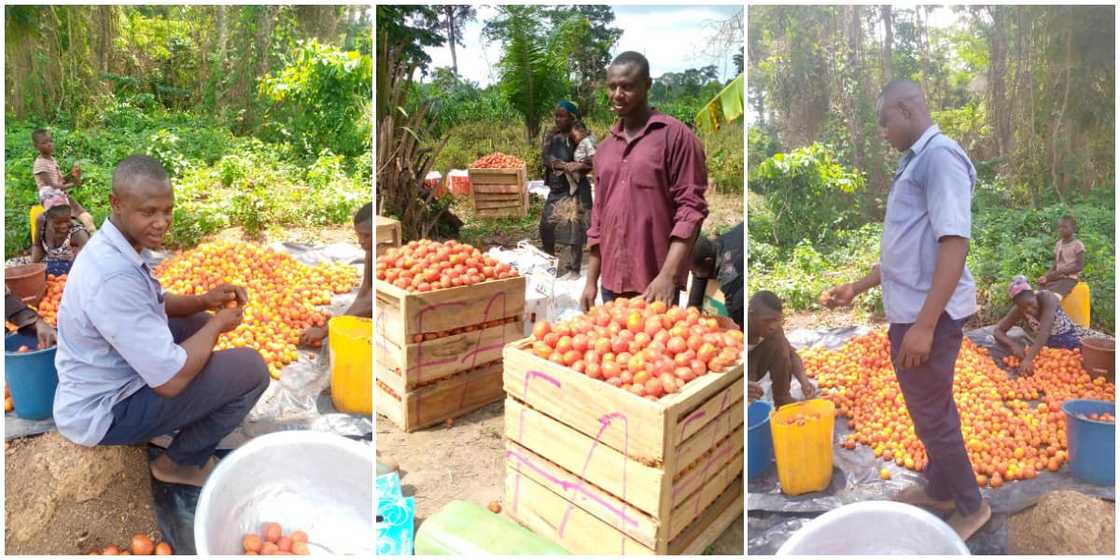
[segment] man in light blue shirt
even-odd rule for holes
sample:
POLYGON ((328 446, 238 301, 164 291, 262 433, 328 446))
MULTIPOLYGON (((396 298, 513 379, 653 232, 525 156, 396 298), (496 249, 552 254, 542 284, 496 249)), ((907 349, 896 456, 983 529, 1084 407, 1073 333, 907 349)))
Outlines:
POLYGON ((213 454, 220 440, 239 425, 268 385, 270 379, 265 362, 255 350, 244 348, 213 352, 218 336, 239 326, 247 297, 244 288, 223 284, 201 296, 165 294, 143 257, 146 250, 158 249, 171 224, 173 193, 167 174, 158 161, 146 156, 131 156, 117 166, 112 178, 111 216, 73 263, 58 315, 58 348, 56 359, 59 381, 54 406, 54 419, 62 436, 84 446, 137 444, 179 430, 166 452, 150 465, 155 478, 164 482, 201 486, 214 465, 213 454))
POLYGON ((829 290, 823 300, 830 305, 848 305, 856 295, 881 284, 893 360, 901 389, 916 432, 928 452, 927 486, 914 488, 898 496, 900 500, 945 511, 955 510, 948 522, 965 541, 990 519, 991 508, 982 500, 965 446, 952 390, 956 359, 963 339, 962 325, 976 310, 976 288, 965 264, 971 232, 971 194, 977 178, 972 163, 957 143, 944 136, 932 121, 921 88, 908 80, 894 80, 885 87, 876 104, 882 138, 903 154, 888 199, 879 262, 864 279, 829 290))

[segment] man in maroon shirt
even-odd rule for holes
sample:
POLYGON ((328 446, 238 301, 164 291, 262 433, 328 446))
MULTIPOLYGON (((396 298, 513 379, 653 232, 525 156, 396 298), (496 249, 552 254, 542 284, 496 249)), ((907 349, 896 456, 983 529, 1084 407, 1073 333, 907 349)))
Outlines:
POLYGON ((647 58, 636 52, 624 52, 615 58, 608 70, 607 83, 611 110, 621 118, 599 145, 593 161, 596 193, 587 239, 590 250, 587 283, 581 297, 581 304, 585 310, 594 305, 601 281, 603 302, 619 297, 642 297, 646 300, 677 304, 689 272, 688 256, 701 224, 708 214, 704 192, 708 181, 702 143, 682 122, 651 109, 646 96, 652 83, 647 58))

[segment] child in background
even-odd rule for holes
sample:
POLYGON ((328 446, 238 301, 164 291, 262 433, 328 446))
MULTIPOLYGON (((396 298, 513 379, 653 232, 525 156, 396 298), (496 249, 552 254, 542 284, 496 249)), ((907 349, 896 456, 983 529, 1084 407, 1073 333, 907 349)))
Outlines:
MULTIPOLYGON (((569 136, 570 140, 576 147, 574 154, 574 161, 590 165, 596 152, 594 136, 588 131, 582 122, 577 121, 573 126, 569 136)), ((565 173, 570 189, 570 194, 575 195, 584 174, 570 171, 565 173)))
MULTIPOLYGON (((758 382, 769 373, 771 380, 775 408, 795 402, 790 391, 791 380, 796 378, 801 387, 804 399, 812 399, 817 391, 805 374, 802 361, 796 351, 785 337, 782 327, 783 315, 781 299, 770 291, 761 291, 754 294, 749 300, 747 314, 748 382, 758 382)), ((748 391, 757 394, 762 387, 748 385, 748 391)))
POLYGON ((1066 215, 1059 220, 1057 228, 1060 238, 1055 245, 1055 264, 1039 280, 1039 287, 1059 295, 1062 299, 1069 294, 1079 281, 1079 273, 1084 269, 1085 255, 1085 246, 1081 241, 1073 237, 1076 231, 1076 221, 1074 217, 1066 215))
POLYGON ((1021 374, 1028 375, 1033 372, 1033 361, 1044 346, 1065 349, 1075 349, 1081 347, 1081 332, 1060 307, 1060 296, 1048 290, 1033 291, 1025 276, 1014 276, 1007 290, 1014 305, 994 329, 993 335, 998 344, 1010 350, 1013 356, 1023 359, 1019 369, 1021 374), (1029 328, 1033 341, 1030 347, 1024 347, 1011 339, 1007 334, 1010 329, 1024 320, 1029 328))
MULTIPOLYGON (((88 232, 92 233, 96 230, 92 217, 77 201, 64 192, 81 184, 80 168, 75 162, 69 175, 63 176, 57 161, 53 158, 54 149, 53 138, 49 131, 38 129, 32 133, 33 144, 40 154, 35 160, 33 166, 33 175, 39 191, 40 204, 49 198, 56 198, 60 194, 67 198, 67 204, 71 210, 72 216, 80 221, 88 232)), ((41 214, 38 220, 45 223, 45 219, 41 214)), ((38 223, 34 226, 38 229, 42 226, 38 223)))
POLYGON ((46 261, 48 274, 57 276, 68 273, 78 253, 91 238, 84 226, 72 219, 72 211, 65 197, 51 196, 44 204, 47 208, 43 215, 42 225, 37 232, 37 242, 32 247, 31 262, 46 261))

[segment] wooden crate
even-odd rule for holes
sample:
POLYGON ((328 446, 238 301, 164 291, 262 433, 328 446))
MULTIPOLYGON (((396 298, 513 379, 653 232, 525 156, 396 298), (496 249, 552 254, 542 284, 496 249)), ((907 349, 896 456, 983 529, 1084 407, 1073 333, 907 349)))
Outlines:
POLYGON ((490 321, 523 316, 525 305, 526 279, 521 277, 490 281, 470 286, 419 293, 408 292, 382 280, 375 279, 375 342, 379 350, 389 345, 402 350, 416 341, 416 336, 453 330, 482 324, 490 321))
POLYGON ((526 217, 528 209, 527 172, 525 166, 512 169, 468 169, 468 173, 476 215, 482 217, 526 217))
POLYGON ((403 346, 387 337, 377 336, 377 351, 375 361, 375 377, 400 395, 406 392, 479 365, 501 360, 503 347, 508 343, 523 338, 523 324, 521 318, 517 317, 512 321, 485 328, 435 339, 408 343, 403 346))
POLYGON ((641 398, 538 357, 528 352, 528 338, 506 346, 504 371, 507 456, 507 510, 513 518, 576 553, 621 554, 665 554, 704 549, 743 511, 742 483, 745 403, 742 363, 721 374, 706 375, 689 383, 682 391, 655 402, 641 398))
POLYGON ((375 251, 376 256, 380 256, 390 248, 401 246, 402 236, 400 222, 394 219, 382 216, 376 216, 376 237, 375 242, 376 246, 375 251))
POLYGON ((389 389, 379 381, 376 385, 374 406, 377 413, 387 418, 405 432, 411 432, 461 416, 492 403, 501 401, 504 396, 501 362, 492 362, 477 368, 463 372, 408 392, 398 393, 389 389))

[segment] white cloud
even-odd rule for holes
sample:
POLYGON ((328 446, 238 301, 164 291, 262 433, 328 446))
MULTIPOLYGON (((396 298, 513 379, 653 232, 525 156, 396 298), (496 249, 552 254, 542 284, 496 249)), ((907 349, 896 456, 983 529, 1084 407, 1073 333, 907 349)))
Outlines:
MULTIPOLYGON (((616 16, 614 26, 623 30, 622 36, 612 51, 612 55, 629 50, 640 52, 650 60, 651 74, 656 77, 667 72, 676 72, 712 64, 716 65, 723 80, 733 78, 735 69, 732 58, 740 44, 726 47, 721 55, 711 57, 703 52, 714 33, 714 24, 729 18, 742 8, 738 6, 647 6, 619 5, 613 7, 616 16)), ((497 11, 493 6, 479 6, 477 19, 464 28, 464 46, 456 49, 460 76, 477 83, 484 87, 497 81, 498 77, 494 67, 502 57, 499 43, 484 44, 481 35, 483 23, 496 15, 497 11)), ((431 67, 451 66, 450 49, 446 46, 426 49, 433 62, 431 67)))

